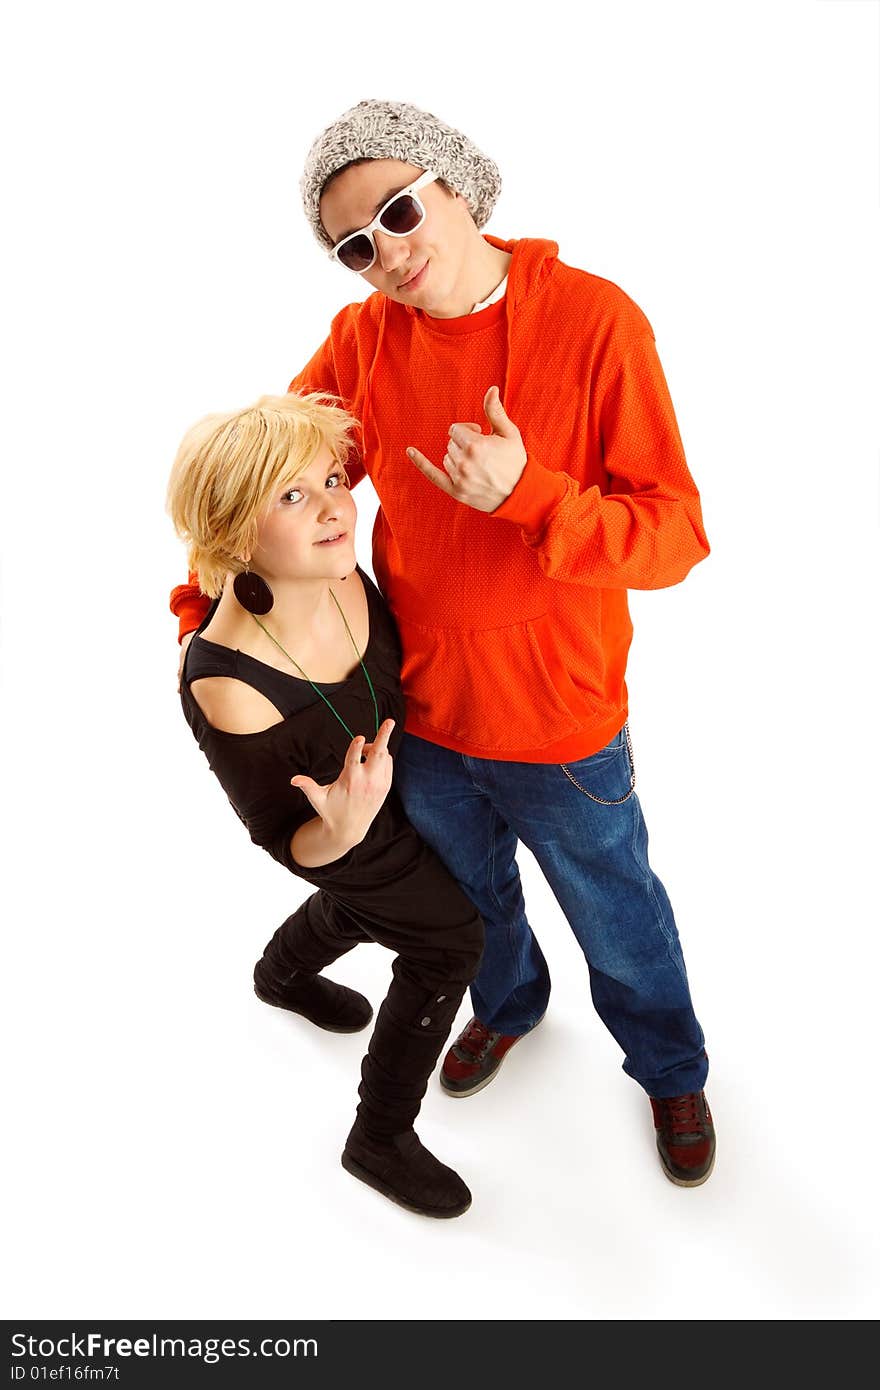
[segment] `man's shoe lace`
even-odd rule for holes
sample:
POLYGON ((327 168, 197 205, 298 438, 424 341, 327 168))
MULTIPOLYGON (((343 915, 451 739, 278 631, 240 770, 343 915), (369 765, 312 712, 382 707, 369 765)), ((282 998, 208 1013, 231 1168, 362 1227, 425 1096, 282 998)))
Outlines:
POLYGON ((476 1017, 467 1026, 454 1046, 455 1055, 463 1062, 471 1062, 482 1063, 488 1050, 492 1047, 500 1036, 499 1032, 487 1029, 476 1017))
POLYGON ((672 1138, 686 1135, 701 1134, 706 1117, 701 1093, 688 1093, 680 1096, 661 1100, 664 1127, 672 1138))

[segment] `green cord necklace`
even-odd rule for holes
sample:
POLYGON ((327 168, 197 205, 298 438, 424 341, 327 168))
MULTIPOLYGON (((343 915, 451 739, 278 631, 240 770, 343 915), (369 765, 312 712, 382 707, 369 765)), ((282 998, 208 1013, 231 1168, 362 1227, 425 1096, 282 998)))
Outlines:
MULTIPOLYGON (((252 614, 253 619, 266 635, 311 686, 329 708, 352 740, 355 736, 331 702, 274 637, 256 615, 252 614)), ((378 706, 373 685, 363 660, 359 652, 343 610, 331 588, 328 590, 341 616, 356 656, 365 675, 373 703, 376 723, 375 736, 378 736, 379 724, 378 706)))

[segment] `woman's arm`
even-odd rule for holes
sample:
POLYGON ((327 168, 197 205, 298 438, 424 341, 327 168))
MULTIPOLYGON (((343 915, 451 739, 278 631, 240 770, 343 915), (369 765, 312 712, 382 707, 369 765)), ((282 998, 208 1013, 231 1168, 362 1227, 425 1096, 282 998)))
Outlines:
POLYGON ((290 840, 290 853, 294 862, 304 868, 311 869, 324 867, 340 859, 351 850, 358 841, 352 841, 332 833, 319 815, 299 826, 290 840))
POLYGON ((306 869, 322 867, 339 859, 362 841, 387 796, 392 780, 392 759, 388 749, 388 742, 396 721, 388 719, 383 722, 373 743, 369 744, 363 736, 355 737, 349 747, 340 777, 333 783, 323 787, 307 776, 299 775, 291 779, 291 785, 300 789, 317 812, 317 816, 298 827, 290 841, 290 852, 294 861, 306 869))
MULTIPOLYGON (((245 808, 250 797, 241 800, 238 789, 227 785, 215 755, 212 766, 259 843, 283 862, 289 854, 295 865, 311 870, 336 862, 362 841, 391 788, 392 759, 387 746, 396 721, 386 718, 372 744, 362 735, 352 739, 338 780, 323 787, 306 775, 296 775, 290 781, 318 814, 307 820, 299 818, 294 829, 280 836, 275 829, 264 838, 259 826, 277 824, 277 805, 267 805, 265 791, 267 768, 258 765, 253 748, 247 761, 260 786, 259 810, 250 815, 245 808)), ((234 677, 204 677, 193 681, 189 692, 212 727, 228 734, 245 735, 261 732, 283 721, 283 715, 262 693, 234 677)), ((277 803, 277 796, 271 795, 271 803, 277 803)))

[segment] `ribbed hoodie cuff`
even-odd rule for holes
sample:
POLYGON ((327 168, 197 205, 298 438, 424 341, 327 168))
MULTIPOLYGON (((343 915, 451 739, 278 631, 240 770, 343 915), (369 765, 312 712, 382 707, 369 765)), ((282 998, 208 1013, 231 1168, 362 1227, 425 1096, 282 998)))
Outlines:
POLYGON ((541 531, 552 513, 566 495, 567 487, 565 477, 548 469, 529 457, 521 476, 509 497, 491 513, 492 517, 512 522, 529 533, 537 533, 541 531))
POLYGON ((182 600, 174 611, 179 620, 178 643, 182 641, 185 636, 197 630, 204 618, 207 610, 205 600, 201 597, 194 600, 182 600))

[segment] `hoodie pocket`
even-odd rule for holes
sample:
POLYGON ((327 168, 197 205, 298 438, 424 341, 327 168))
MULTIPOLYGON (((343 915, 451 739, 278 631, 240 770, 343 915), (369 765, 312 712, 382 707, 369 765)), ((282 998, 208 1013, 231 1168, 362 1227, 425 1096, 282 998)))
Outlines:
POLYGON ((410 717, 421 726, 491 753, 539 749, 559 741, 595 719, 595 704, 574 686, 561 665, 552 642, 551 620, 545 616, 495 629, 427 628, 397 615, 404 651, 402 679, 410 717))

